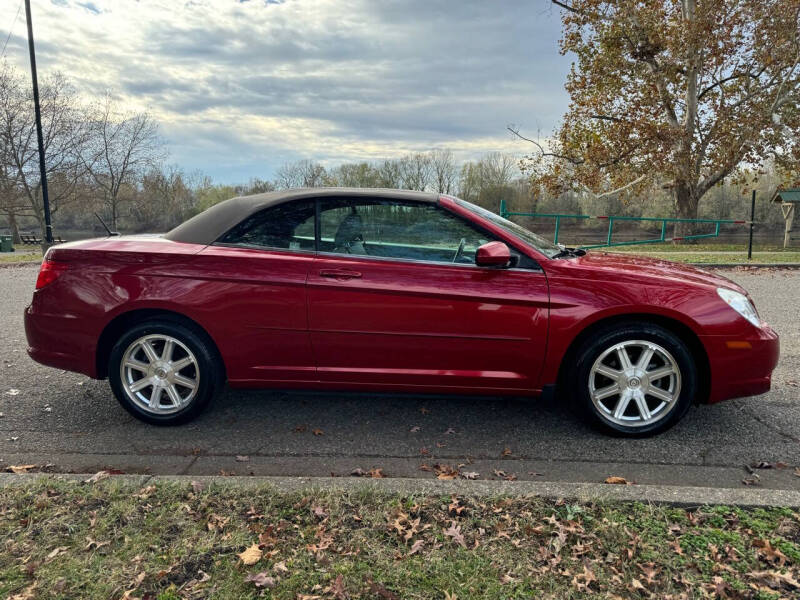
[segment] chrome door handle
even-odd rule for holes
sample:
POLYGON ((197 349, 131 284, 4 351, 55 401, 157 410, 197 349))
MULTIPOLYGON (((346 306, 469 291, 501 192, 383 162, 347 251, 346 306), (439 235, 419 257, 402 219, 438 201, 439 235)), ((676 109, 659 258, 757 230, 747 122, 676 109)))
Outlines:
POLYGON ((319 273, 320 277, 329 278, 340 280, 344 280, 360 278, 362 277, 362 274, 359 272, 344 270, 320 270, 319 273))

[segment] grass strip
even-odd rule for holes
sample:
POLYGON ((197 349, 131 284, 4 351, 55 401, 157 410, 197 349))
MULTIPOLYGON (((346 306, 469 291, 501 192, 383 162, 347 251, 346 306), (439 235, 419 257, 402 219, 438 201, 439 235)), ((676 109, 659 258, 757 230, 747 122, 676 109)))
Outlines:
POLYGON ((0 597, 16 599, 49 598, 234 599, 263 597, 298 600, 364 598, 444 598, 449 600, 479 598, 744 598, 771 599, 797 597, 800 592, 800 515, 788 509, 746 509, 713 505, 695 510, 633 503, 574 503, 536 498, 396 495, 372 490, 280 492, 270 486, 242 488, 199 484, 162 483, 140 486, 111 479, 92 483, 45 480, 0 488, 0 597))

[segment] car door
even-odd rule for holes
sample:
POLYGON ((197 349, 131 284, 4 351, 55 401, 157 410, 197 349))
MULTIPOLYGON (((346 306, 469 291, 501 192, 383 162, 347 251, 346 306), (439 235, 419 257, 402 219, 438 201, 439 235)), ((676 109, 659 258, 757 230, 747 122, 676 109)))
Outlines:
POLYGON ((319 251, 308 276, 309 327, 320 380, 344 385, 427 390, 535 390, 545 353, 548 313, 548 293, 545 275, 529 257, 521 268, 491 269, 475 266, 476 247, 496 238, 433 202, 403 201, 361 197, 321 199, 319 251))
POLYGON ((206 282, 203 287, 193 292, 188 301, 207 313, 203 319, 225 356, 228 377, 233 385, 259 385, 264 382, 316 382, 316 367, 311 349, 307 317, 306 278, 314 259, 315 203, 313 199, 290 201, 262 210, 244 220, 196 256, 192 266, 206 282))

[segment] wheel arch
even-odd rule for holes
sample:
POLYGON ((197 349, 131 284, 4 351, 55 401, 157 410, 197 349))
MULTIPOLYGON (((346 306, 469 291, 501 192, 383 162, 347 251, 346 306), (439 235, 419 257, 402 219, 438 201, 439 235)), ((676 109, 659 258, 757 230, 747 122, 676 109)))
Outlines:
POLYGON ((626 323, 644 323, 658 325, 678 336, 686 344, 696 363, 698 372, 698 392, 694 403, 701 404, 707 402, 710 394, 710 363, 706 349, 697 334, 686 324, 676 319, 662 315, 650 313, 629 313, 609 316, 597 320, 589 324, 574 337, 564 354, 560 363, 557 380, 557 386, 562 389, 569 386, 568 378, 570 367, 576 359, 578 351, 584 342, 601 330, 626 323))
POLYGON ((183 314, 172 310, 157 308, 141 308, 127 311, 117 315, 105 326, 98 339, 96 350, 96 368, 97 378, 106 378, 108 374, 109 355, 117 339, 131 327, 144 321, 155 319, 161 319, 178 323, 191 329, 206 340, 219 359, 222 370, 223 382, 226 378, 226 368, 224 360, 218 346, 210 334, 199 323, 183 314))

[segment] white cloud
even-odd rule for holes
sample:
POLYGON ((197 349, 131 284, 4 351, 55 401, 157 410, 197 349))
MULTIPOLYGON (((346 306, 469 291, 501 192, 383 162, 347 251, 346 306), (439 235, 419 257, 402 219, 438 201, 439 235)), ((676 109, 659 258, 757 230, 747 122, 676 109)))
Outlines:
MULTIPOLYGON (((546 5, 522 0, 486 1, 380 0, 33 0, 34 22, 40 72, 63 70, 88 100, 110 92, 132 106, 151 110, 160 122, 175 161, 190 169, 199 168, 222 180, 235 181, 254 175, 268 176, 284 161, 306 156, 330 163, 346 160, 383 158, 414 150, 448 147, 464 158, 495 150, 522 152, 527 148, 509 138, 504 126, 511 122, 548 132, 563 112, 566 100, 562 85, 569 61, 558 55, 559 15, 546 5)), ((27 52, 23 13, 16 23, 6 52, 10 61, 27 70, 27 52)), ((0 27, 9 27, 17 8, 15 1, 0 5, 0 27)))

